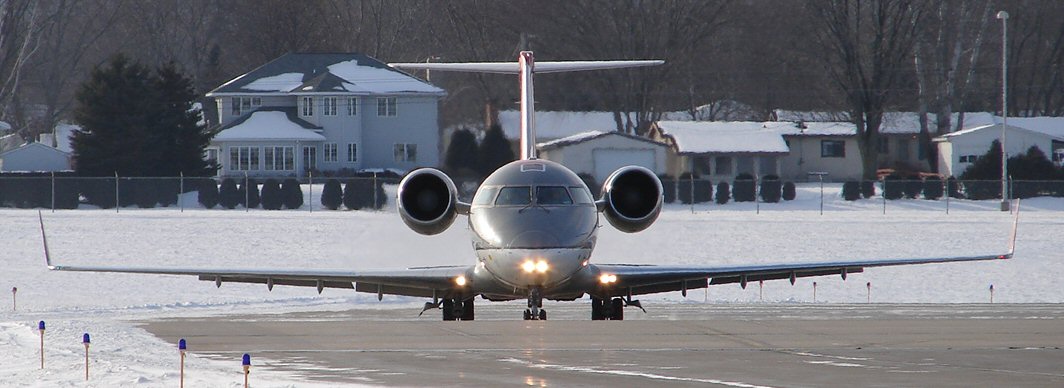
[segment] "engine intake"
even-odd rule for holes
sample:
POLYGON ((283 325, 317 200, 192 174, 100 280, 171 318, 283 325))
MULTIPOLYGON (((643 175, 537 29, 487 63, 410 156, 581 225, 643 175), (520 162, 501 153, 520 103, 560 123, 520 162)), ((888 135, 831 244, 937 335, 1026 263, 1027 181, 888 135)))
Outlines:
POLYGON ((422 168, 408 173, 399 184, 397 199, 398 212, 406 225, 417 233, 425 235, 434 235, 442 232, 450 226, 456 217, 458 205, 456 187, 452 180, 442 171, 431 168, 422 168))
POLYGON ((615 171, 604 182, 602 190, 603 211, 609 223, 619 230, 630 233, 641 231, 649 227, 656 219, 660 213, 663 201, 663 190, 661 182, 653 172, 641 166, 626 166, 615 171))

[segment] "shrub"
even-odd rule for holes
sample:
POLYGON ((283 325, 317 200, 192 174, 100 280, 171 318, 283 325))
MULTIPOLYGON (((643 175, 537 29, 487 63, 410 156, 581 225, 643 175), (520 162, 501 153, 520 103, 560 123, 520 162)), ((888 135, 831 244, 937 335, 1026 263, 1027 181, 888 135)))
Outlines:
POLYGON ((326 208, 332 210, 337 210, 342 203, 343 195, 340 182, 336 179, 328 179, 325 184, 321 196, 321 204, 326 208))
POLYGON ((733 184, 733 199, 737 202, 750 202, 756 200, 756 194, 755 183, 752 175, 745 173, 737 175, 733 184))
POLYGON ((921 179, 917 176, 909 176, 905 181, 903 188, 905 197, 911 199, 916 199, 919 195, 923 188, 923 183, 921 179))
POLYGON ((212 179, 204 179, 199 183, 198 202, 206 208, 211 209, 217 205, 219 201, 219 194, 217 182, 212 179))
POLYGON ((721 205, 725 204, 729 201, 730 193, 730 188, 727 182, 720 182, 717 186, 715 197, 715 202, 721 205))
POLYGON ((227 209, 234 209, 241 201, 241 196, 234 180, 230 178, 225 178, 222 182, 219 191, 219 205, 227 209))
POLYGON ((115 186, 115 178, 83 178, 80 188, 82 195, 86 198, 88 203, 99 207, 103 209, 108 209, 116 207, 115 186))
POLYGON ((943 186, 943 182, 940 177, 935 176, 931 176, 924 180, 923 185, 923 195, 925 199, 932 200, 938 200, 943 196, 944 190, 943 186))
POLYGON ((843 198, 847 201, 855 201, 861 198, 860 185, 857 181, 846 181, 842 187, 842 194, 843 198))
POLYGON ((884 189, 883 187, 884 197, 889 200, 894 200, 901 199, 904 195, 904 184, 897 175, 890 175, 885 177, 883 181, 884 189))
POLYGON ((957 179, 952 176, 947 179, 947 192, 949 196, 953 198, 962 199, 963 195, 961 194, 959 185, 957 179))
POLYGON ((760 188, 761 200, 767 203, 778 203, 781 198, 782 185, 778 176, 772 175, 766 175, 761 181, 760 188))
POLYGON ((871 198, 875 196, 875 181, 863 180, 865 181, 861 181, 860 188, 861 196, 864 198, 871 198))
POLYGON ((790 201, 796 199, 796 188, 794 183, 788 181, 783 184, 782 191, 782 199, 786 201, 790 201))
POLYGON ((976 181, 968 181, 964 182, 964 187, 965 197, 974 200, 983 200, 1000 198, 1001 192, 1001 185, 999 181, 978 180, 976 181))
POLYGON ((280 210, 284 202, 280 185, 278 181, 274 179, 267 179, 264 183, 261 190, 261 205, 264 210, 280 210))
POLYGON ((132 193, 133 197, 132 199, 137 206, 141 208, 154 208, 159 203, 158 196, 158 187, 154 184, 154 180, 144 179, 139 179, 137 180, 122 181, 123 184, 131 184, 133 187, 132 193))
POLYGON ((374 180, 370 179, 353 179, 348 181, 344 189, 343 202, 346 207, 351 210, 370 209, 379 209, 383 207, 386 202, 386 195, 383 189, 383 183, 379 180, 376 181, 376 186, 374 189, 374 180))
POLYGON ((258 208, 261 203, 261 198, 257 181, 253 178, 248 178, 246 182, 241 182, 238 190, 241 196, 240 201, 246 208, 258 208))
MULTIPOLYGON (((693 181, 694 203, 704 203, 712 200, 712 193, 713 189, 710 181, 700 179, 696 174, 693 181)), ((677 182, 677 197, 681 203, 686 204, 692 203, 692 180, 690 172, 682 174, 677 182)))
POLYGON ((289 178, 282 181, 281 189, 284 206, 289 209, 299 209, 304 203, 303 193, 299 182, 293 178, 289 178))

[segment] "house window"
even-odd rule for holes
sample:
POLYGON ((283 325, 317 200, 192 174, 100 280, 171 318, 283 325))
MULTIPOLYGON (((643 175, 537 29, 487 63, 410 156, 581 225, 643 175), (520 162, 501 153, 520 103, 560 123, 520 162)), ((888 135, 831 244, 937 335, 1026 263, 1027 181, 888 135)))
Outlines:
POLYGON ((313 146, 303 146, 303 162, 304 170, 316 170, 317 168, 316 164, 317 158, 316 154, 317 148, 313 146))
POLYGON ((838 140, 821 140, 821 156, 824 158, 845 158, 845 142, 838 140))
POLYGON ((961 163, 974 163, 978 160, 978 156, 976 155, 964 155, 960 156, 959 161, 961 163))
POLYGON ((294 147, 265 147, 264 152, 264 170, 271 171, 291 171, 295 169, 294 162, 294 147))
POLYGON ((261 98, 257 97, 234 97, 231 99, 232 109, 232 115, 238 116, 255 108, 261 106, 261 98))
POLYGON ((715 158, 714 162, 715 166, 715 175, 732 175, 732 158, 725 156, 720 156, 715 158))
POLYGON ((234 97, 232 98, 231 99, 232 115, 234 116, 238 116, 242 114, 241 106, 241 102, 239 97, 234 97))
POLYGON ((204 156, 204 160, 211 164, 217 164, 219 155, 219 150, 216 148, 207 148, 204 156))
POLYGON ((314 102, 313 97, 302 97, 302 103, 301 116, 314 116, 314 102))
POLYGON ((349 116, 353 116, 357 115, 358 109, 358 98, 352 97, 347 99, 347 113, 349 116))
POLYGON ((323 97, 323 116, 337 116, 337 97, 323 97))
POLYGON ((337 144, 335 143, 325 143, 324 146, 324 162, 338 162, 337 144))
POLYGON ((255 171, 259 169, 259 148, 255 147, 230 147, 230 164, 229 169, 236 171, 255 171))
POLYGON ((397 97, 385 97, 383 98, 377 98, 377 111, 378 116, 382 116, 391 117, 397 116, 397 97))
POLYGON ((349 143, 347 146, 347 161, 350 162, 357 162, 357 144, 353 143, 349 143))
POLYGON ((400 162, 417 162, 417 144, 395 144, 393 149, 394 157, 395 161, 400 162))

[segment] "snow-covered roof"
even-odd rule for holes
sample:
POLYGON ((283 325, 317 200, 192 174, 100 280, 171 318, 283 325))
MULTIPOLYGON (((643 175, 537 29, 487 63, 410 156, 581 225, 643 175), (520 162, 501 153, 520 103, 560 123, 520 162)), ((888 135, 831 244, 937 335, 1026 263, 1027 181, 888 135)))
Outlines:
MULTIPOLYGON (((1001 127, 1000 124, 994 124, 990 125, 984 125, 946 134, 935 138, 934 141, 947 141, 955 137, 967 135, 968 134, 985 130, 993 130, 999 132, 1001 127)), ((1013 125, 1012 121, 1016 119, 1011 119, 1007 127, 1014 131, 1022 131, 1038 133, 1048 136, 1058 141, 1064 141, 1064 130, 1060 130, 1055 134, 1032 129, 1021 125, 1013 125)))
POLYGON ((13 149, 8 150, 0 153, 0 158, 4 157, 4 156, 18 152, 24 152, 28 150, 35 149, 39 149, 59 154, 68 157, 70 156, 70 153, 59 150, 48 145, 36 142, 29 142, 13 149))
MULTIPOLYGON (((915 112, 885 112, 880 128, 880 133, 887 134, 915 134, 920 132, 919 113, 915 112)), ((813 112, 776 110, 774 113, 778 121, 802 122, 808 125, 813 122, 829 122, 844 123, 849 121, 849 115, 845 112, 813 112)), ((968 128, 999 123, 1000 118, 986 112, 965 112, 963 128, 968 128)), ((932 129, 938 124, 935 114, 928 114, 928 124, 932 129)), ((951 118, 951 124, 955 126, 961 113, 952 113, 951 118)))
POLYGON ((1025 117, 1019 118, 1009 117, 1008 122, 1009 126, 1015 126, 1046 134, 1058 138, 1064 138, 1064 117, 1025 117))
POLYGON ((293 121, 288 112, 278 110, 254 111, 244 119, 231 124, 221 131, 214 137, 212 141, 280 140, 289 141, 324 141, 325 137, 301 124, 293 121))
POLYGON ((0 132, 4 132, 9 131, 13 128, 12 127, 9 123, 2 121, 0 121, 0 132))
POLYGON ((659 121, 654 124, 663 135, 672 139, 679 153, 789 153, 789 148, 777 128, 766 128, 767 123, 757 122, 696 122, 674 121, 659 121))
POLYGON ((16 134, 8 134, 10 135, 0 136, 0 153, 5 151, 16 148, 25 143, 25 141, 20 135, 16 134))
MULTIPOLYGON (((534 117, 534 122, 537 139, 558 139, 589 131, 597 131, 608 132, 616 130, 616 123, 612 112, 583 112, 561 111, 536 111, 534 117)), ((499 123, 508 139, 520 139, 520 111, 499 111, 499 123)))
POLYGON ((538 143, 536 148, 543 149, 547 149, 560 147, 568 145, 580 143, 607 136, 619 136, 635 140, 642 141, 659 145, 664 145, 647 138, 613 131, 606 132, 602 131, 588 131, 559 139, 538 143))
POLYGON ((420 94, 441 95, 446 94, 442 89, 390 67, 380 61, 359 53, 291 53, 280 57, 262 66, 236 78, 207 93, 208 97, 236 94, 290 94, 325 93, 375 94, 420 94))

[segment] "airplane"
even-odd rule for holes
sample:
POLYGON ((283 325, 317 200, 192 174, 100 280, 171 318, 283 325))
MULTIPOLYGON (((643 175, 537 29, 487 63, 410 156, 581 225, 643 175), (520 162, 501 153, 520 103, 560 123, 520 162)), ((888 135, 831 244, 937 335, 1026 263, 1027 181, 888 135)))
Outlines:
POLYGON ((476 262, 471 265, 424 267, 382 271, 310 270, 295 269, 285 270, 71 266, 54 264, 48 249, 43 216, 39 215, 47 268, 57 271, 85 271, 197 276, 202 281, 212 281, 219 287, 224 283, 265 283, 270 291, 276 285, 316 287, 319 294, 326 288, 353 289, 358 292, 405 296, 431 298, 420 312, 439 308, 445 321, 475 319, 475 300, 478 296, 490 301, 528 300, 523 314, 524 320, 547 320, 542 301, 573 301, 590 295, 592 320, 623 320, 626 306, 645 310, 635 295, 680 291, 685 297, 688 291, 713 285, 738 283, 743 289, 750 282, 788 278, 792 285, 800 277, 839 275, 845 280, 848 274, 861 272, 870 267, 1008 259, 1013 256, 1019 216, 1018 203, 1007 253, 976 256, 717 266, 599 264, 591 262, 601 215, 619 231, 634 233, 650 227, 660 215, 663 201, 663 187, 655 173, 641 166, 625 166, 607 176, 597 200, 578 175, 563 165, 536 157, 533 111, 533 74, 649 66, 664 64, 660 60, 535 62, 532 51, 520 52, 517 62, 456 63, 408 63, 390 64, 395 68, 518 74, 521 80, 521 158, 500 167, 484 180, 469 203, 459 202, 456 187, 450 176, 435 168, 422 168, 411 171, 399 183, 396 201, 400 218, 412 231, 429 236, 445 231, 459 215, 467 215, 476 262))

